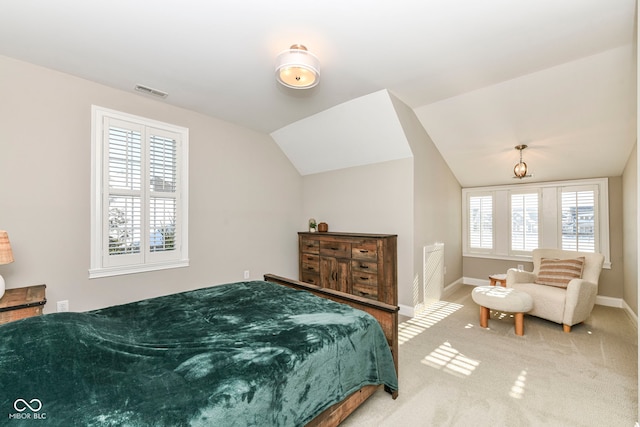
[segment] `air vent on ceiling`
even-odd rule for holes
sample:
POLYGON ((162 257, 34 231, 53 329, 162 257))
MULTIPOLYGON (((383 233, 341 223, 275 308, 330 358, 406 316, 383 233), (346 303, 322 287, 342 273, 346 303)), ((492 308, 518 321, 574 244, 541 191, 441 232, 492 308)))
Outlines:
POLYGON ((169 94, 165 92, 160 90, 141 85, 140 86, 139 84, 135 86, 135 90, 150 95, 162 98, 166 98, 169 94))

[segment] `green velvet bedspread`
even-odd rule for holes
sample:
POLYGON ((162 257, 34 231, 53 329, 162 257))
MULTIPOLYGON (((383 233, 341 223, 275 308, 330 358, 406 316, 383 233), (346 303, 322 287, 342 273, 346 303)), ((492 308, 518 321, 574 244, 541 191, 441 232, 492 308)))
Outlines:
POLYGON ((381 329, 371 316, 359 310, 273 283, 257 281, 228 284, 82 313, 58 313, 25 319, 0 326, 0 421, 0 425, 121 426, 302 426, 325 409, 366 384, 383 384, 397 391, 397 379, 391 354, 381 329))

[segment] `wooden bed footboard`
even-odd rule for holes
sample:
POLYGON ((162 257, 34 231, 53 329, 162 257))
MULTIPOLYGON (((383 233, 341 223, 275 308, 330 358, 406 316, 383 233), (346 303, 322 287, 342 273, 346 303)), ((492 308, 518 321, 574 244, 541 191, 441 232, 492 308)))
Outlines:
MULTIPOLYGON (((373 316, 380 324, 384 333, 392 353, 396 372, 398 374, 398 315, 399 307, 326 288, 271 274, 264 274, 264 280, 297 289, 308 291, 318 296, 349 305, 355 308, 366 312, 373 316)), ((327 409, 306 426, 337 426, 381 386, 366 386, 342 401, 327 409)), ((392 398, 397 399, 398 391, 392 392, 392 398)))

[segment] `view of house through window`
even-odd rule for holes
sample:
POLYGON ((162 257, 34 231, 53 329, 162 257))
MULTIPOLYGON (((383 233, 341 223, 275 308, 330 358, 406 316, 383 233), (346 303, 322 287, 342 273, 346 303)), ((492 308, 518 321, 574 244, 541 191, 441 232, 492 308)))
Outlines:
POLYGON ((563 190, 561 198, 562 212, 562 249, 569 250, 589 252, 594 252, 596 247, 596 206, 595 202, 596 198, 596 194, 594 190, 586 190, 577 191, 563 190))

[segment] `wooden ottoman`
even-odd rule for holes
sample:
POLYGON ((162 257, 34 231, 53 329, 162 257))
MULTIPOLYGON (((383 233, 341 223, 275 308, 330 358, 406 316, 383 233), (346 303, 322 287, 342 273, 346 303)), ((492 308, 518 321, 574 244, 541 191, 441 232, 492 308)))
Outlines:
POLYGON ((473 289, 472 294, 472 298, 480 307, 480 326, 484 328, 488 328, 488 321, 490 310, 493 310, 510 313, 514 313, 515 319, 515 331, 516 335, 520 336, 524 335, 524 314, 532 309, 533 305, 532 297, 527 293, 510 288, 498 286, 480 286, 473 289))

